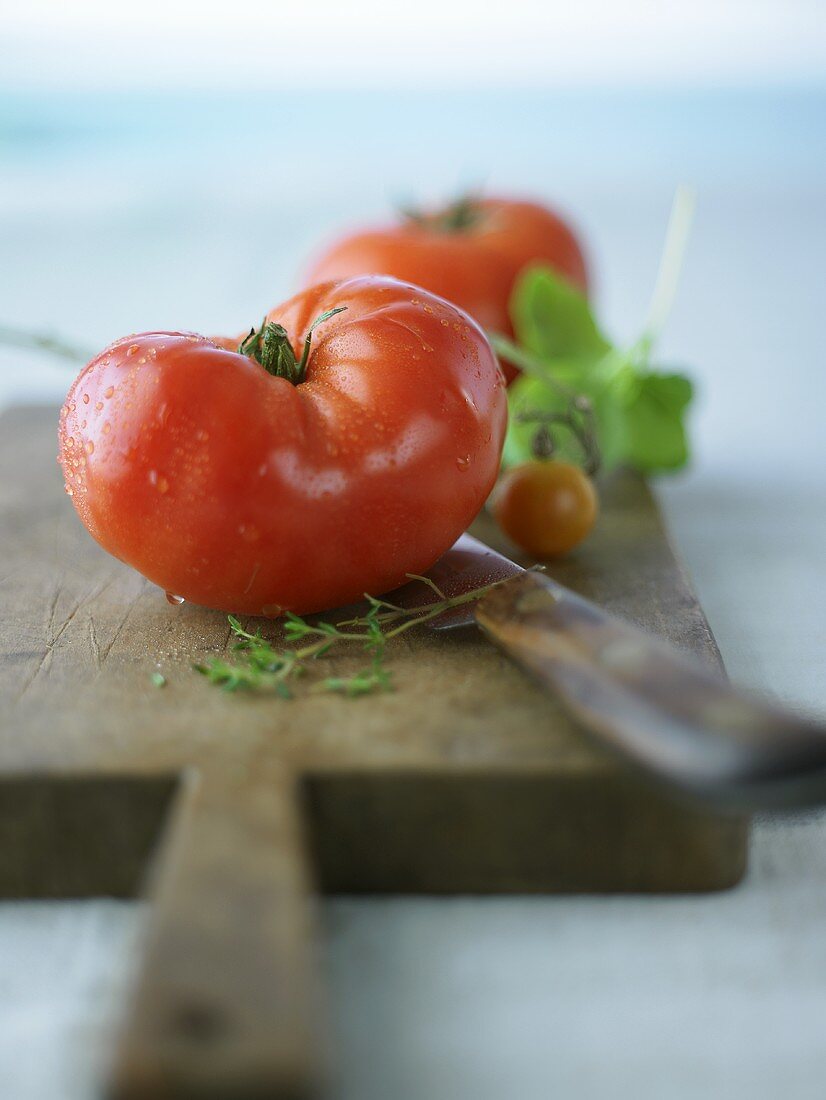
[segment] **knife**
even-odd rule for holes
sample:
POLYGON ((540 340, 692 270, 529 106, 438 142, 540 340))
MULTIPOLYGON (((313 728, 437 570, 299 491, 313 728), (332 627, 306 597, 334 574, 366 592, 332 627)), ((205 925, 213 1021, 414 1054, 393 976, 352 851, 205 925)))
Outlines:
MULTIPOLYGON (((465 534, 428 572, 428 577, 449 599, 497 581, 498 585, 475 602, 452 608, 426 624, 434 630, 452 630, 476 623, 491 640, 557 698, 577 721, 610 749, 679 792, 723 810, 748 811, 809 806, 826 801, 826 728, 741 690, 663 640, 643 632, 559 584, 547 574, 524 569, 471 536, 465 534)), ((388 597, 396 605, 412 610, 433 602, 433 590, 420 581, 413 581, 388 597)))

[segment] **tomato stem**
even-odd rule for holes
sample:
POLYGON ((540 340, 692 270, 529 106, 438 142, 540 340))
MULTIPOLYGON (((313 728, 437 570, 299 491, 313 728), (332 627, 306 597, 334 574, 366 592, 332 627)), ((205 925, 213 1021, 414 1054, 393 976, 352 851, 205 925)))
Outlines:
POLYGON ((565 411, 550 413, 528 410, 517 415, 515 419, 521 423, 533 424, 537 426, 532 442, 532 449, 535 459, 549 459, 554 457, 558 447, 553 432, 553 428, 560 427, 566 429, 573 435, 582 451, 584 473, 593 477, 599 470, 601 463, 601 457, 596 434, 593 413, 590 403, 585 400, 579 399, 568 406, 565 411))
POLYGON ((313 332, 322 323, 337 314, 344 311, 347 307, 338 307, 324 312, 315 319, 308 330, 304 343, 301 358, 297 360, 287 331, 282 325, 265 319, 259 329, 251 328, 250 332, 238 347, 238 352, 258 363, 271 375, 283 378, 295 386, 304 381, 310 351, 313 332))
POLYGON ((347 309, 347 307, 343 306, 325 311, 314 320, 307 333, 304 343, 301 359, 298 364, 299 381, 303 380, 309 356, 312 336, 316 328, 322 323, 347 309))
POLYGON ((484 215, 475 196, 471 194, 460 197, 439 212, 429 213, 413 207, 402 207, 400 212, 405 219, 422 228, 441 233, 462 233, 474 228, 482 219, 484 215))

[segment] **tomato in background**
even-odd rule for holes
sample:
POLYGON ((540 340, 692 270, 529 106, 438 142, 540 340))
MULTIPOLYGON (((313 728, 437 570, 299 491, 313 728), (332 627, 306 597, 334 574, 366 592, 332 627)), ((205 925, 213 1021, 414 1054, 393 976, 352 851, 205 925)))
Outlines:
MULTIPOLYGON (((493 198, 463 200, 441 211, 409 216, 396 225, 346 235, 319 256, 308 272, 307 283, 371 273, 387 274, 421 286, 466 310, 487 331, 513 336, 508 307, 513 284, 521 270, 533 261, 547 264, 584 292, 588 284, 586 265, 581 246, 569 226, 554 212, 536 203, 493 198)), ((508 364, 504 369, 509 381, 518 372, 508 364)))
POLYGON ((308 288, 268 315, 271 323, 245 342, 257 359, 226 348, 234 343, 186 333, 160 332, 129 336, 112 344, 86 366, 71 388, 60 416, 60 459, 72 503, 91 534, 105 549, 172 594, 212 608, 254 614, 304 613, 330 608, 397 587, 409 572, 422 573, 456 540, 484 504, 498 472, 506 421, 505 385, 493 351, 479 326, 455 306, 419 289, 386 277, 365 277, 308 288), (305 365, 300 362, 307 335, 320 316, 305 365), (286 362, 290 378, 267 372, 286 362))

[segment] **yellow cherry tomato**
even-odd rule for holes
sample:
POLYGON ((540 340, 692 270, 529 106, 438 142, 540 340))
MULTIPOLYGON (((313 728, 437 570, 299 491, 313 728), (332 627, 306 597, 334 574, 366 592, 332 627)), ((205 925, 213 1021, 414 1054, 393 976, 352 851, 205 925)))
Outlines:
POLYGON ((503 532, 518 546, 539 560, 563 555, 581 543, 593 528, 598 512, 598 498, 593 482, 581 468, 569 463, 553 460, 537 460, 509 469, 502 476, 493 495, 492 512, 503 532))

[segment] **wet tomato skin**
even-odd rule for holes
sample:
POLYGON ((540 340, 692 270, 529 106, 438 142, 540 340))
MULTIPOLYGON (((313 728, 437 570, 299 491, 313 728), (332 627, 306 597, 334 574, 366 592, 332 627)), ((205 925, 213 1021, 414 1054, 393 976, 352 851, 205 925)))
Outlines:
POLYGON ((537 460, 511 468, 503 474, 494 492, 491 505, 495 519, 504 532, 515 544, 539 561, 563 555, 579 545, 593 528, 598 512, 598 498, 593 482, 580 467, 565 462, 552 460, 537 460))
POLYGON ((287 329, 297 355, 313 320, 328 309, 347 307, 315 330, 305 380, 298 385, 268 374, 260 364, 230 349, 238 341, 180 333, 145 333, 116 341, 86 366, 72 386, 59 419, 60 459, 71 500, 90 533, 105 549, 169 592, 204 606, 251 614, 303 613, 331 608, 402 584, 408 572, 423 572, 456 539, 480 509, 496 478, 506 422, 504 383, 493 353, 481 329, 459 309, 421 290, 387 278, 369 277, 311 287, 269 314, 287 329))
MULTIPOLYGON (((513 335, 508 306, 515 280, 524 267, 534 262, 548 264, 585 293, 589 280, 582 248, 573 231, 557 214, 538 203, 491 198, 473 203, 479 218, 466 228, 447 231, 428 222, 406 221, 382 228, 356 232, 337 241, 316 260, 307 274, 307 283, 371 272, 385 273, 423 287, 463 308, 487 331, 513 335)), ((505 371, 509 379, 517 372, 508 366, 505 371)))

